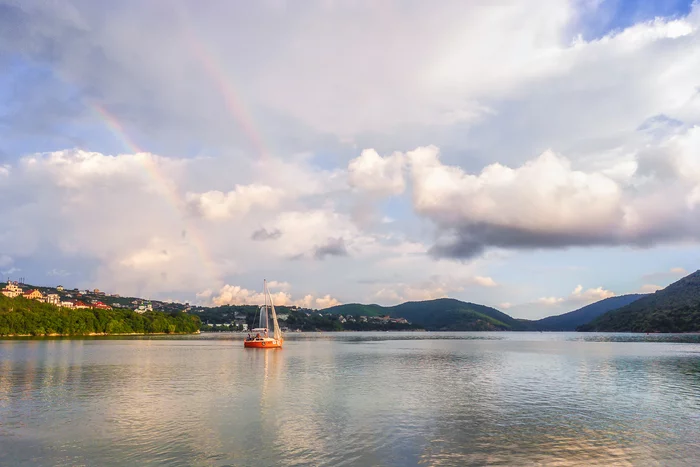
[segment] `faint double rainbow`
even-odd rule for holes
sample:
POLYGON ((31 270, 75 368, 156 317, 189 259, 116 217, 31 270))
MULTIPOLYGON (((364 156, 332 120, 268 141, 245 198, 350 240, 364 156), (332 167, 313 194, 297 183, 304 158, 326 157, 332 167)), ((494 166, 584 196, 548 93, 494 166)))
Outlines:
POLYGON ((188 234, 187 237, 196 250, 201 262, 214 284, 219 285, 221 281, 214 261, 198 228, 190 221, 186 212, 186 202, 179 194, 175 186, 160 169, 154 159, 152 154, 144 150, 134 143, 118 119, 99 104, 90 101, 89 105, 104 124, 126 149, 135 155, 142 155, 135 160, 140 162, 144 168, 146 173, 164 194, 165 198, 182 221, 188 234))
POLYGON ((220 63, 194 32, 188 16, 183 14, 181 18, 181 24, 194 56, 202 65, 204 71, 215 84, 223 99, 229 113, 242 131, 258 157, 263 161, 267 160, 270 154, 256 123, 251 114, 234 88, 230 83, 231 77, 227 75, 220 63))
MULTIPOLYGON (((244 134, 261 161, 267 161, 269 153, 249 111, 245 108, 234 89, 229 83, 221 65, 192 31, 190 24, 186 19, 183 23, 184 29, 195 57, 200 61, 204 70, 214 82, 222 96, 228 111, 244 134)), ((189 221, 185 209, 186 205, 175 187, 159 169, 152 157, 144 157, 140 159, 147 173, 162 189, 174 210, 181 218, 204 267, 208 270, 211 278, 217 285, 222 283, 211 254, 199 231, 193 223, 189 221)), ((127 149, 135 154, 149 154, 134 143, 119 120, 102 106, 91 101, 89 105, 112 133, 127 149)))

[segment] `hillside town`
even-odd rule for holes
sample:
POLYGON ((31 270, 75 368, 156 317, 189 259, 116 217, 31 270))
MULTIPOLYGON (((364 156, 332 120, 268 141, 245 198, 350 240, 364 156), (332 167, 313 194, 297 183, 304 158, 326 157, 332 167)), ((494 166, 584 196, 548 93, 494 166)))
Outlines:
MULTIPOLYGON (((0 293, 9 298, 21 298, 49 304, 66 309, 119 310, 130 310, 140 314, 155 311, 170 313, 184 312, 199 316, 201 323, 201 331, 212 332, 230 331, 245 332, 257 326, 258 306, 254 305, 191 306, 187 303, 169 302, 122 296, 97 289, 68 289, 61 285, 52 287, 28 285, 20 281, 9 280, 5 283, 0 283, 0 293)), ((277 315, 284 332, 299 331, 388 330, 414 329, 413 324, 404 318, 386 315, 374 316, 346 314, 338 314, 295 306, 277 306, 277 315)))
POLYGON ((0 293, 9 298, 21 297, 30 300, 34 300, 64 308, 75 309, 98 309, 109 310, 122 308, 131 310, 141 314, 150 311, 179 311, 186 312, 190 311, 189 304, 172 304, 161 302, 152 302, 144 299, 123 297, 117 294, 109 294, 98 289, 89 290, 71 289, 66 289, 61 285, 54 287, 41 287, 29 286, 18 281, 12 281, 8 279, 0 293))

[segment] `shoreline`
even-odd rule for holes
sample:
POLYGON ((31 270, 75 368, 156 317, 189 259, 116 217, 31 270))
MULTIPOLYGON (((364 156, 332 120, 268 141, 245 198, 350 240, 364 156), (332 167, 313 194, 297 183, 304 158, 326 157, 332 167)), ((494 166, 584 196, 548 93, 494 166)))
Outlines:
POLYGON ((96 337, 119 336, 141 336, 164 335, 190 335, 201 334, 199 330, 195 332, 183 332, 167 333, 163 332, 155 333, 99 333, 75 334, 67 334, 55 333, 39 335, 25 334, 16 334, 0 335, 0 339, 6 338, 23 337, 32 337, 36 338, 49 337, 96 337))

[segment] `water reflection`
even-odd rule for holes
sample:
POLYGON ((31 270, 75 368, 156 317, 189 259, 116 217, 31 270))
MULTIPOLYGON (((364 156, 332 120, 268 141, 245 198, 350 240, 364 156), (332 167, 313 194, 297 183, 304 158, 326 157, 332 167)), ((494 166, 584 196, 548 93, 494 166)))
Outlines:
POLYGON ((349 333, 289 338, 282 350, 244 350, 237 335, 196 338, 109 340, 0 340, 0 465, 310 465, 608 465, 612 464, 697 465, 700 460, 700 348, 696 344, 577 339, 571 335, 503 333, 495 339, 487 333, 481 339, 465 332, 434 340, 433 335, 414 333, 399 335, 349 333))

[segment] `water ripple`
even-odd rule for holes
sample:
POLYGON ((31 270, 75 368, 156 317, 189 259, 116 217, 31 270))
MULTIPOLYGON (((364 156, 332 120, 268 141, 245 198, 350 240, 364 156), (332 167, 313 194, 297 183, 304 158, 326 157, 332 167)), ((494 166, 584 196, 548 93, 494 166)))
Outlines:
POLYGON ((685 337, 681 340, 622 335, 584 335, 553 333, 372 333, 316 334, 292 335, 282 351, 253 351, 242 349, 239 335, 144 339, 30 340, 0 341, 0 465, 236 465, 369 465, 392 466, 417 465, 699 465, 700 461, 700 346, 685 337))

